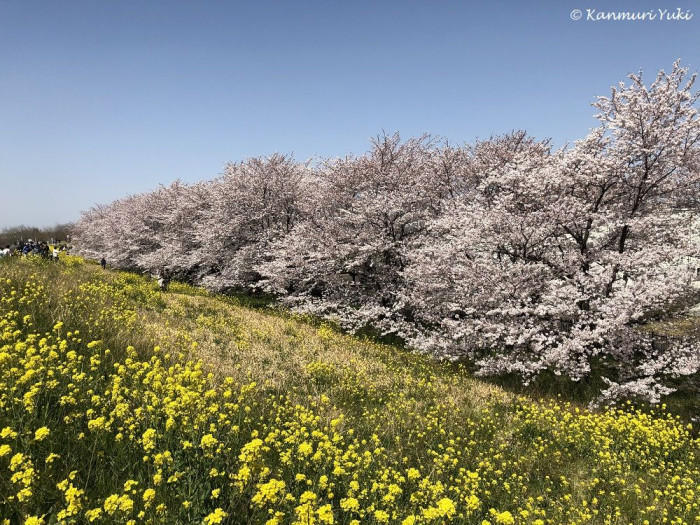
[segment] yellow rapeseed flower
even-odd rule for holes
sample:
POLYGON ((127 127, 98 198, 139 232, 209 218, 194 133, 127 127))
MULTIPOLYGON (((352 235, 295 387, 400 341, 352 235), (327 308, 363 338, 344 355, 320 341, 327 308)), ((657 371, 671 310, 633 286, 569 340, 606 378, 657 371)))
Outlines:
POLYGON ((44 426, 45 427, 41 427, 35 431, 34 438, 37 441, 41 441, 47 437, 50 433, 50 429, 49 428, 44 426))

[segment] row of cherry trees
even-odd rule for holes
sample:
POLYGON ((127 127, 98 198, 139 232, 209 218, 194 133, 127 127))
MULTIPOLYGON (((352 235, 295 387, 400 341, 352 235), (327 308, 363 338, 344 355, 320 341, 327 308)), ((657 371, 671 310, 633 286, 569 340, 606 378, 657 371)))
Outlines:
POLYGON ((368 327, 403 338, 412 347, 449 359, 468 359, 481 375, 516 373, 528 382, 545 370, 580 380, 599 370, 606 383, 601 400, 636 395, 655 401, 700 369, 700 351, 691 341, 675 340, 660 347, 639 325, 691 294, 692 266, 699 256, 700 128, 692 77, 677 62, 669 74, 661 72, 648 87, 637 74, 595 102, 599 126, 574 145, 557 150, 521 131, 459 147, 426 136, 401 142, 399 135, 379 136, 365 155, 327 160, 312 166, 280 154, 227 165, 221 178, 192 185, 179 183, 88 210, 74 228, 74 244, 81 255, 106 259, 116 267, 168 274, 218 290, 245 288, 273 293, 296 310, 331 318, 350 331, 368 327))

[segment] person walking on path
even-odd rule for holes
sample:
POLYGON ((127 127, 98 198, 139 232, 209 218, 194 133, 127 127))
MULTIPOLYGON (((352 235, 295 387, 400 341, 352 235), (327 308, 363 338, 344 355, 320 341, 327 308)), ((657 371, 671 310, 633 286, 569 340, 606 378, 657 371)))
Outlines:
POLYGON ((106 269, 106 260, 103 256, 100 261, 100 264, 103 270, 106 269))
POLYGON ((163 267, 158 274, 158 280, 157 280, 159 287, 161 291, 167 291, 170 280, 170 278, 168 273, 163 267))

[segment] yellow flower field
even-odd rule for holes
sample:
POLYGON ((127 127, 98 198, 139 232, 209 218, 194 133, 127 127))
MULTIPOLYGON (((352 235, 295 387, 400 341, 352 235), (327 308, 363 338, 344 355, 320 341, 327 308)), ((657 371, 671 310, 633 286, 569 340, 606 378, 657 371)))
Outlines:
POLYGON ((614 409, 595 413, 567 403, 518 397, 449 366, 395 348, 341 335, 331 328, 286 314, 246 307, 237 299, 221 297, 176 282, 163 294, 152 281, 128 273, 103 271, 98 266, 67 256, 58 264, 27 258, 0 261, 0 523, 147 523, 358 524, 362 523, 437 524, 700 524, 700 442, 689 425, 664 410, 614 409))

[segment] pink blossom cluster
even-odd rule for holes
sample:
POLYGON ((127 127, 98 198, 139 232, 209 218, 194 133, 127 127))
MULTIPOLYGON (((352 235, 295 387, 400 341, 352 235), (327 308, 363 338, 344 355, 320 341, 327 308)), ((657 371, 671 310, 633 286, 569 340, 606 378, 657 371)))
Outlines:
POLYGON ((599 124, 583 139, 559 150, 520 131, 459 147, 427 136, 401 141, 398 134, 378 136, 364 155, 301 164, 282 154, 227 165, 221 178, 191 185, 178 182, 145 194, 131 196, 85 212, 75 228, 74 243, 79 253, 91 258, 105 257, 112 266, 171 275, 215 290, 248 289, 275 294, 281 302, 299 311, 333 319, 350 332, 368 328, 400 337, 415 349, 453 360, 468 359, 481 375, 518 374, 526 383, 545 370, 579 381, 596 374, 604 383, 601 402, 635 395, 655 402, 700 370, 700 350, 696 342, 679 339, 661 341, 639 327, 695 294, 691 283, 700 258, 700 124, 693 76, 676 61, 670 74, 662 71, 648 87, 637 74, 594 103, 599 124))

